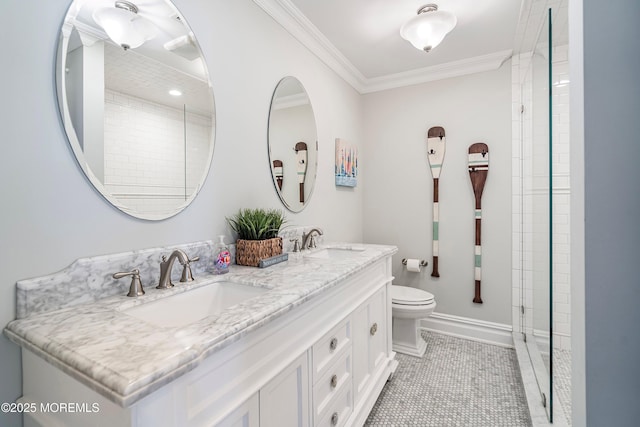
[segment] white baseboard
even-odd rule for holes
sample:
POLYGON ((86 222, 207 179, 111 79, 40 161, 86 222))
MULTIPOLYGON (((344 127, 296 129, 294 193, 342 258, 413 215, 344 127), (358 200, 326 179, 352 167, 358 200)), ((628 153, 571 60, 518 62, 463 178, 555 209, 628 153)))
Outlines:
MULTIPOLYGON (((538 346, 539 350, 542 354, 548 355, 550 347, 550 340, 548 331, 544 331, 535 329, 533 331, 533 335, 538 346)), ((571 350, 570 343, 571 335, 566 333, 554 332, 553 335, 553 348, 563 350, 571 350)))
POLYGON ((533 331, 533 336, 540 353, 547 356, 550 354, 550 336, 548 331, 544 331, 535 329, 533 331))
POLYGON ((420 324, 422 329, 452 336, 510 348, 514 347, 512 335, 512 326, 510 325, 484 321, 480 320, 440 313, 432 313, 431 317, 421 320, 420 324))

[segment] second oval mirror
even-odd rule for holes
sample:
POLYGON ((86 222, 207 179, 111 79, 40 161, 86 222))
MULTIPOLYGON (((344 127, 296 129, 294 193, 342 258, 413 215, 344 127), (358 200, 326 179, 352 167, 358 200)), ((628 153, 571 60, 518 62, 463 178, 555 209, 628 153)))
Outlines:
POLYGON ((274 92, 272 99, 269 117, 268 134, 269 158, 274 185, 277 193, 286 208, 294 212, 299 212, 307 205, 311 197, 315 183, 317 166, 317 136, 315 119, 310 100, 302 84, 295 77, 285 77, 278 84, 274 92))

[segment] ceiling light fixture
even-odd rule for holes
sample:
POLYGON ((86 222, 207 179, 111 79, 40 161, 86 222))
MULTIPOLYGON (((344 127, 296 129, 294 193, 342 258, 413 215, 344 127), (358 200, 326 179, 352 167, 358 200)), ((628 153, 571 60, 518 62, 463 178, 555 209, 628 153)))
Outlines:
POLYGON ((95 10, 93 14, 94 21, 103 28, 111 40, 126 50, 139 47, 146 41, 151 39, 157 34, 157 28, 147 19, 138 14, 138 6, 128 1, 120 0, 115 2, 114 7, 104 7, 95 10))
POLYGON ((418 9, 417 16, 412 18, 401 27, 400 32, 401 36, 412 44, 415 48, 429 52, 440 44, 444 38, 455 26, 457 22, 457 18, 453 13, 445 11, 438 11, 438 6, 435 4, 428 4, 418 9))
POLYGON ((169 89, 169 94, 177 97, 182 95, 182 92, 179 90, 175 89, 171 89, 170 91, 169 89))

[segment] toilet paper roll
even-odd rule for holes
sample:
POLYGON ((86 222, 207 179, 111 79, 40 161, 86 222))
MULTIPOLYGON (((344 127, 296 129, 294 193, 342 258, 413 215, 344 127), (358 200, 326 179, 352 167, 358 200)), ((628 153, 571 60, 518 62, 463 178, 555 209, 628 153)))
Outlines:
POLYGON ((420 272, 421 270, 420 260, 416 259, 407 259, 407 263, 406 266, 408 271, 411 272, 420 272))

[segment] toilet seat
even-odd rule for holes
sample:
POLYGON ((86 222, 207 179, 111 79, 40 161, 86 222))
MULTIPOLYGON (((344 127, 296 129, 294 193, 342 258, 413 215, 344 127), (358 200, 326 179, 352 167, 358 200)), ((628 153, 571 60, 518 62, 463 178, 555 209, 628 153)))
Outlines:
POLYGON ((434 303, 434 295, 423 290, 405 286, 393 285, 391 287, 391 296, 393 304, 409 306, 420 306, 429 305, 434 303))

